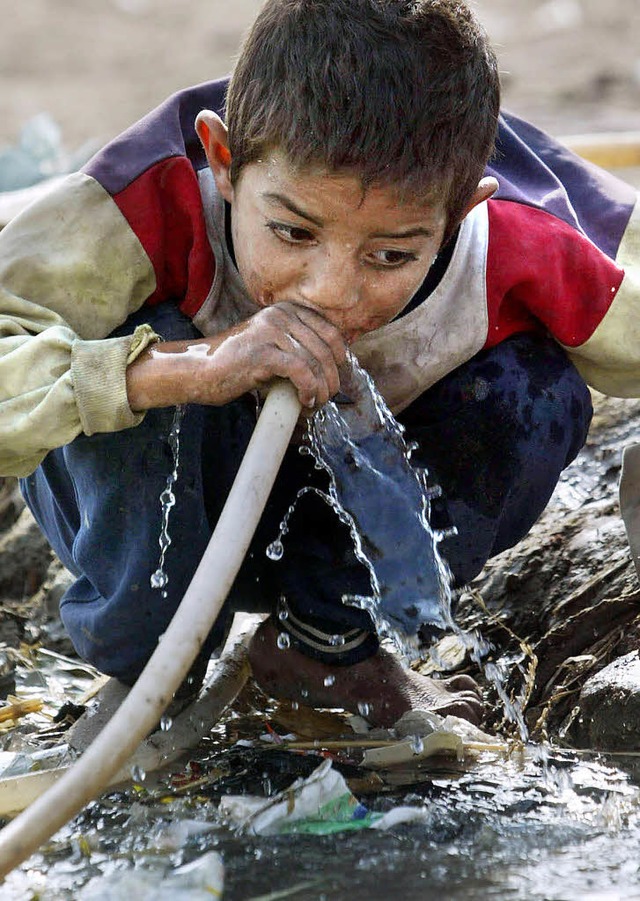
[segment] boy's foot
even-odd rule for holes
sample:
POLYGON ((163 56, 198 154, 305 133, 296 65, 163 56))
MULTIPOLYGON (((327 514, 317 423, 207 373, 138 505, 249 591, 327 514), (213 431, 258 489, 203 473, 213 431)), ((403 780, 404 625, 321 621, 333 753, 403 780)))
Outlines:
POLYGON ((443 716, 451 714, 461 717, 477 725, 481 722, 483 709, 479 688, 473 679, 463 675, 444 680, 433 680, 404 667, 395 656, 381 649, 372 657, 351 666, 332 666, 310 658, 293 648, 281 650, 277 645, 277 631, 269 618, 258 629, 249 646, 249 658, 255 679, 260 688, 271 697, 291 700, 307 706, 340 708, 364 715, 372 725, 390 727, 407 711, 414 709, 431 710, 443 716))
MULTIPOLYGON (((91 744, 117 711, 131 690, 130 686, 112 677, 97 692, 90 708, 83 713, 71 726, 67 732, 66 739, 72 749, 81 753, 91 744)), ((197 699, 207 670, 208 658, 198 656, 185 679, 178 688, 163 715, 171 719, 175 718, 197 699)), ((150 734, 160 728, 159 721, 150 734)))

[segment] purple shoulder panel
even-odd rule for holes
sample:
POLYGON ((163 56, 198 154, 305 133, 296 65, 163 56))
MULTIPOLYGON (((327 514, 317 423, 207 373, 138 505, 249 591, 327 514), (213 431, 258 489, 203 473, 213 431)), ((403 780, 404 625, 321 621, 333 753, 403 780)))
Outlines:
POLYGON ((486 173, 495 176, 501 185, 496 198, 515 201, 545 210, 583 233, 608 256, 614 259, 636 201, 636 193, 634 189, 609 173, 580 158, 559 142, 528 123, 510 114, 503 114, 500 118, 496 153, 486 173))
POLYGON ((82 170, 95 179, 112 195, 119 193, 150 167, 165 159, 176 156, 187 156, 196 171, 206 166, 206 159, 194 127, 196 115, 203 109, 207 108, 223 114, 228 77, 194 86, 172 95, 162 104, 109 143, 88 161, 82 170))

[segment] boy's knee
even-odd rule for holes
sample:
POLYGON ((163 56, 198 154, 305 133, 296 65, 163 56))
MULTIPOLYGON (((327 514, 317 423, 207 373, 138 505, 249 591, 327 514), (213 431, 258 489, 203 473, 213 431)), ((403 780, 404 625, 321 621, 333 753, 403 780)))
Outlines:
POLYGON ((464 584, 479 573, 486 560, 522 539, 545 508, 563 469, 573 460, 586 440, 592 413, 590 391, 562 349, 545 336, 518 335, 477 356, 444 379, 409 408, 404 415, 408 436, 420 444, 413 459, 428 468, 431 478, 443 488, 443 497, 432 503, 432 523, 435 528, 456 527, 459 535, 444 540, 441 549, 450 565, 457 584, 464 584))

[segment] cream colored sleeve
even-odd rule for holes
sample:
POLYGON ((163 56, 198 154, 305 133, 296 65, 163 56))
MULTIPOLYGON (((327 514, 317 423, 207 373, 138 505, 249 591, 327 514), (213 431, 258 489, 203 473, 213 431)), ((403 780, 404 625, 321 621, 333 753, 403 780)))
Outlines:
POLYGON ((620 244, 615 262, 625 271, 623 281, 608 311, 590 338, 583 344, 577 347, 564 347, 586 382, 602 393, 622 397, 640 397, 640 199, 636 205, 620 244))
POLYGON ((155 288, 155 276, 149 258, 110 196, 95 180, 77 173, 13 220, 0 234, 0 475, 24 476, 33 471, 50 450, 72 441, 78 434, 123 430, 139 423, 143 416, 132 412, 127 402, 125 368, 156 336, 150 326, 140 326, 133 335, 115 338, 106 337, 145 301, 155 288))

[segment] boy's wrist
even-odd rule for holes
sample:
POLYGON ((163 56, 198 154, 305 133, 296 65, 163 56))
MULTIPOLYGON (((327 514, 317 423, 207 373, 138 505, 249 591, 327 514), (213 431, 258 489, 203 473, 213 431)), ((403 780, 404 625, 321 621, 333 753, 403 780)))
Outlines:
POLYGON ((127 393, 131 410, 135 412, 142 412, 149 409, 193 403, 219 405, 229 402, 250 388, 242 366, 239 373, 235 372, 234 354, 221 356, 215 352, 230 333, 226 332, 215 337, 162 342, 146 348, 136 359, 127 366, 126 375, 127 393))
POLYGON ((154 408, 174 406, 193 401, 191 387, 196 377, 194 363, 187 349, 197 343, 193 341, 173 341, 164 343, 146 348, 136 359, 127 366, 126 375, 127 394, 132 411, 139 412, 154 408))

